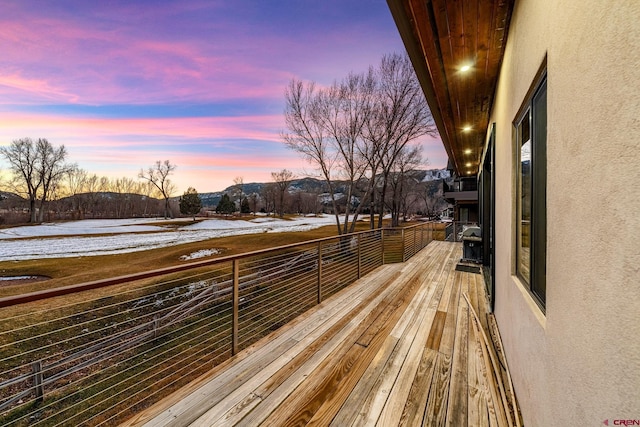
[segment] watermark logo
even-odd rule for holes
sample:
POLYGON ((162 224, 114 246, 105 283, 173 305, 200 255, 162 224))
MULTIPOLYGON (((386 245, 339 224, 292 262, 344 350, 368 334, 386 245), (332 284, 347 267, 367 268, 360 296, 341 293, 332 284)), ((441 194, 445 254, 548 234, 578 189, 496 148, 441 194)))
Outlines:
POLYGON ((607 419, 603 421, 603 425, 608 426, 640 426, 640 419, 615 419, 611 420, 607 419))

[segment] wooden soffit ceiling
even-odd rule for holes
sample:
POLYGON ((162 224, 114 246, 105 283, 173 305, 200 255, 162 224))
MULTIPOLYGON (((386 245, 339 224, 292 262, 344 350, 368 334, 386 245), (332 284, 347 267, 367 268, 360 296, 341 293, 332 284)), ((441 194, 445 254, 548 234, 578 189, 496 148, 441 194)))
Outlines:
POLYGON ((387 0, 390 9, 421 84, 452 165, 460 176, 473 174, 478 171, 488 126, 489 116, 506 41, 514 0, 387 0))

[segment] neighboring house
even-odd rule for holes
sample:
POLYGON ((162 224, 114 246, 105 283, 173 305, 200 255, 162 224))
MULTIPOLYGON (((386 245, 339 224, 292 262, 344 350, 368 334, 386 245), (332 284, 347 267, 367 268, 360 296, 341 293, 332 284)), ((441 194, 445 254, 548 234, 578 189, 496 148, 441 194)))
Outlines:
POLYGON ((465 223, 470 222, 477 223, 479 218, 478 201, 478 188, 476 176, 470 177, 466 176, 461 178, 454 173, 455 178, 448 183, 445 179, 443 182, 444 197, 449 203, 453 205, 454 213, 453 217, 454 221, 459 221, 465 223))
POLYGON ((640 211, 640 197, 633 187, 640 175, 640 0, 477 0, 461 1, 387 0, 414 66, 457 176, 477 177, 485 252, 483 258, 489 273, 488 285, 525 426, 578 426, 619 425, 627 419, 640 424, 640 227, 634 213, 640 211))

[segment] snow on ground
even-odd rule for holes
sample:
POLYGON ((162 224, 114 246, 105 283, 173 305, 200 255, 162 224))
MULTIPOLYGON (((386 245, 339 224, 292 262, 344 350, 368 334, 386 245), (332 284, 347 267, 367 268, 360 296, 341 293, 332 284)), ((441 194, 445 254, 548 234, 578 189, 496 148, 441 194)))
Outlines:
POLYGON ((13 227, 12 228, 0 229, 0 240, 18 238, 75 235, 110 234, 163 231, 167 229, 159 225, 154 225, 153 222, 166 221, 165 219, 160 220, 145 218, 136 218, 134 219, 121 219, 99 220, 90 219, 86 220, 56 223, 46 223, 38 225, 13 227))
POLYGON ((106 255, 135 252, 206 240, 213 238, 255 233, 305 231, 327 225, 335 224, 335 217, 331 216, 321 217, 299 217, 292 220, 284 220, 263 217, 252 220, 236 220, 208 219, 192 224, 170 229, 153 223, 157 220, 142 219, 120 220, 87 220, 0 229, 0 261, 13 261, 33 259, 106 255))
POLYGON ((221 253, 220 249, 213 248, 211 249, 205 249, 194 252, 188 255, 184 255, 180 257, 180 260, 184 261, 202 258, 214 255, 221 253))

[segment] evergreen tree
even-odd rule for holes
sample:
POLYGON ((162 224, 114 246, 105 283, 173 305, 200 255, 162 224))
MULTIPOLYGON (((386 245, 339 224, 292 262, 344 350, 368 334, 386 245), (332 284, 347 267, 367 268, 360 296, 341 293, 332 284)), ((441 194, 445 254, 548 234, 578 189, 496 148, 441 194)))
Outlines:
POLYGON ((227 214, 232 214, 235 210, 235 205, 231 200, 228 194, 226 192, 222 197, 216 208, 216 212, 218 213, 227 214))
POLYGON ((242 200, 240 211, 242 214, 247 213, 251 213, 251 210, 248 199, 245 196, 242 200))
POLYGON ((202 207, 201 199, 199 195, 195 189, 190 186, 187 191, 180 197, 179 204, 180 212, 184 215, 188 215, 193 216, 195 222, 195 215, 199 213, 202 207))

